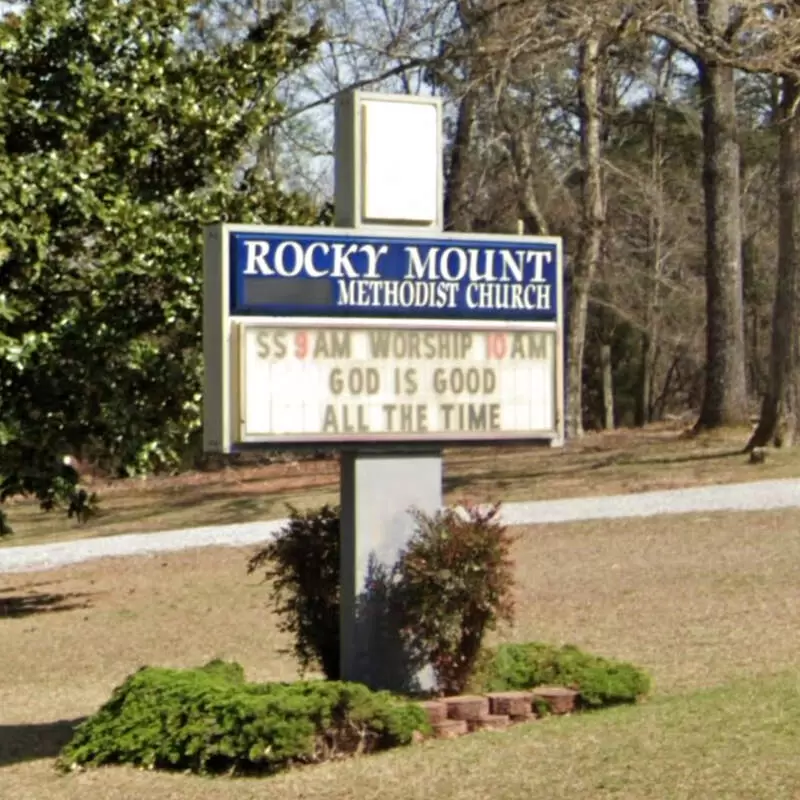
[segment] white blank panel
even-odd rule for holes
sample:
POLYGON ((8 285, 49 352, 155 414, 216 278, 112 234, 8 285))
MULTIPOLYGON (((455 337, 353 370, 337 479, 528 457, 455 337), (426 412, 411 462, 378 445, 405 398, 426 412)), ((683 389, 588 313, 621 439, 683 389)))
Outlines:
POLYGON ((433 224, 437 221, 441 165, 438 107, 433 104, 364 100, 362 106, 362 218, 366 221, 377 221, 433 224))

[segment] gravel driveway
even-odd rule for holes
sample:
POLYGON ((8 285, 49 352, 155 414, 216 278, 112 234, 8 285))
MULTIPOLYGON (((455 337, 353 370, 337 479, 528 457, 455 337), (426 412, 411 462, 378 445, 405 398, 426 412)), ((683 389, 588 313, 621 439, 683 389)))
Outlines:
MULTIPOLYGON (((800 507, 800 480, 787 479, 609 496, 505 504, 503 517, 509 524, 533 524, 571 522, 584 520, 717 511, 750 511, 800 507)), ((285 520, 207 527, 152 533, 132 534, 41 545, 0 548, 0 573, 7 573, 49 569, 102 557, 135 555, 178 550, 206 546, 247 546, 266 540, 285 524, 285 520)))

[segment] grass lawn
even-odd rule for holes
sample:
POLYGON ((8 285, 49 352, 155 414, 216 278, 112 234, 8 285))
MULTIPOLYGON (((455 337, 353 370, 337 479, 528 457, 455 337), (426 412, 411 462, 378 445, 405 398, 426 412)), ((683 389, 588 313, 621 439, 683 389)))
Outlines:
MULTIPOLYGON (((754 467, 742 453, 749 431, 730 430, 693 438, 685 436, 681 426, 663 424, 640 430, 625 430, 590 435, 559 450, 516 447, 449 450, 444 453, 446 499, 451 502, 464 499, 518 501, 634 492, 709 484, 800 476, 800 453, 797 449, 771 452, 766 463, 754 467)), ((296 464, 277 464, 146 480, 108 482, 95 480, 95 488, 101 496, 101 513, 89 525, 80 527, 59 513, 44 514, 30 501, 9 502, 8 510, 16 535, 0 542, 0 547, 136 532, 144 532, 280 518, 285 517, 287 501, 301 508, 338 499, 338 464, 331 460, 296 464)))
POLYGON ((74 721, 92 712, 124 677, 140 665, 194 666, 215 657, 237 659, 253 680, 292 678, 294 661, 279 651, 287 645, 265 607, 267 587, 244 572, 248 549, 211 548, 165 555, 94 561, 50 572, 0 576, 0 677, 0 796, 28 800, 128 799, 242 800, 267 796, 290 800, 412 800, 435 797, 451 800, 554 798, 727 798, 800 799, 800 591, 800 510, 773 512, 692 515, 523 528, 516 549, 520 581, 517 625, 502 638, 571 642, 597 653, 628 659, 651 670, 657 686, 654 698, 641 706, 531 724, 505 733, 476 734, 454 742, 436 742, 387 754, 299 770, 266 780, 204 779, 112 768, 64 777, 54 774, 51 761, 74 721))

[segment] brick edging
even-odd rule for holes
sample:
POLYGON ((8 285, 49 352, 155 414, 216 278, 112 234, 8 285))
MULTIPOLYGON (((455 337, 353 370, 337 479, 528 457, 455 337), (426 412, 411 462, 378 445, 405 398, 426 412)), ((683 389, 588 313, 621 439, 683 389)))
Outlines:
POLYGON ((563 687, 553 686, 541 686, 529 691, 511 691, 449 697, 419 702, 427 714, 435 738, 454 738, 470 733, 483 730, 503 730, 511 725, 529 721, 542 716, 540 709, 544 706, 549 714, 568 714, 576 710, 580 692, 563 687))

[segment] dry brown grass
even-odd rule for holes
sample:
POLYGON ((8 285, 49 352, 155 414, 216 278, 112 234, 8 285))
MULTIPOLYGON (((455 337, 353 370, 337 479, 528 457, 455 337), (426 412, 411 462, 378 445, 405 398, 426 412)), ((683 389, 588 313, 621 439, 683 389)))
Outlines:
POLYGON ((538 724, 501 735, 477 735, 464 740, 299 771, 264 781, 213 780, 113 769, 60 778, 53 773, 51 757, 70 729, 67 723, 92 712, 128 673, 146 663, 180 666, 197 665, 217 656, 239 660, 253 680, 291 678, 295 664, 278 651, 286 645, 265 607, 267 588, 244 570, 248 550, 213 548, 175 554, 96 561, 44 573, 0 577, 0 609, 16 615, 1 619, 3 642, 0 657, 0 796, 27 800, 134 799, 243 800, 267 795, 292 800, 420 800, 435 796, 451 800, 547 798, 791 798, 800 781, 796 744, 800 729, 798 674, 776 675, 800 664, 800 593, 800 510, 741 514, 711 514, 524 528, 517 549, 520 583, 518 625, 504 637, 574 643, 600 653, 632 660, 652 670, 660 697, 643 707, 538 724), (682 695, 712 688, 710 695, 682 695), (743 684, 713 689, 741 679, 743 684))
MULTIPOLYGON (((741 452, 749 432, 745 430, 728 430, 695 438, 686 436, 680 426, 664 424, 643 429, 592 434, 559 450, 514 447, 452 450, 445 452, 445 491, 448 501, 464 499, 516 501, 622 493, 795 476, 800 475, 800 453, 794 450, 772 452, 764 465, 752 466, 741 452)), ((285 517, 287 501, 301 508, 338 499, 338 464, 334 460, 293 464, 284 463, 139 481, 94 482, 101 497, 102 513, 87 526, 79 527, 59 514, 42 514, 34 503, 23 501, 10 504, 9 514, 17 535, 1 543, 0 547, 87 537, 233 523, 285 517)))

